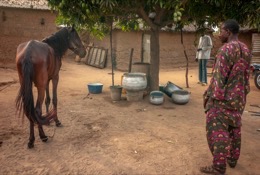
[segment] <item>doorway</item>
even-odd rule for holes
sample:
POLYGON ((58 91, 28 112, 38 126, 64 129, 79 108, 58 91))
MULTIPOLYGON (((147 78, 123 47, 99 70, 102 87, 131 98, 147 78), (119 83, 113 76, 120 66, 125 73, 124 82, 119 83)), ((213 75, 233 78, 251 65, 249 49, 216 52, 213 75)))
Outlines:
POLYGON ((150 34, 144 33, 143 32, 142 39, 142 51, 141 62, 146 63, 150 63, 150 34))

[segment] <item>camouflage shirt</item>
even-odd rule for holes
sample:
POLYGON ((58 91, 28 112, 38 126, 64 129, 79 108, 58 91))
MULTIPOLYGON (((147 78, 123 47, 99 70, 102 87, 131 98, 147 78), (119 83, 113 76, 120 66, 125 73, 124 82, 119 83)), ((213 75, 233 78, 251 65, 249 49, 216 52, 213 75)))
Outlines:
POLYGON ((210 108, 215 107, 219 109, 219 111, 224 113, 229 122, 229 125, 236 127, 237 126, 241 126, 241 116, 245 107, 246 101, 246 95, 250 92, 249 80, 251 53, 245 44, 239 41, 232 41, 225 44, 218 50, 216 57, 216 61, 213 68, 213 75, 208 88, 205 93, 209 99, 205 107, 205 109, 207 112, 210 108))

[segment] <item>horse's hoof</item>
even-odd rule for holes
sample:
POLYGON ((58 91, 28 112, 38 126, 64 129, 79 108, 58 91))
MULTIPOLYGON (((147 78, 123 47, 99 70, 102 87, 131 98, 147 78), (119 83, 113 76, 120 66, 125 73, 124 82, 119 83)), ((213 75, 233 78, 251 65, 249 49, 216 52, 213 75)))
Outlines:
POLYGON ((28 148, 30 149, 34 147, 34 144, 32 143, 28 143, 28 148))
POLYGON ((41 138, 42 142, 47 142, 48 141, 48 137, 47 136, 43 138, 41 138))
POLYGON ((61 127, 62 125, 60 121, 56 122, 56 127, 61 127))

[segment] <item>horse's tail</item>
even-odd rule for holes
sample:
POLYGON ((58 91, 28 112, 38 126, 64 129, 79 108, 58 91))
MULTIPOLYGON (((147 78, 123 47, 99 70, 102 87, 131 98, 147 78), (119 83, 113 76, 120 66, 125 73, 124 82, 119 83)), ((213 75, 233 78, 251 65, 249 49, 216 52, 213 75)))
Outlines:
POLYGON ((21 66, 21 76, 20 85, 21 85, 17 96, 16 99, 16 107, 19 112, 20 113, 23 109, 23 114, 25 114, 29 120, 34 122, 35 123, 45 124, 49 124, 49 121, 45 119, 41 116, 37 116, 35 113, 34 104, 34 100, 32 88, 33 82, 34 70, 30 52, 28 51, 25 55, 24 59, 20 66, 21 66))
POLYGON ((34 109, 34 99, 32 89, 33 69, 33 65, 32 63, 30 54, 27 52, 22 63, 19 65, 21 70, 21 75, 20 86, 21 84, 16 100, 16 106, 19 111, 23 110, 23 113, 27 116, 29 120, 35 122, 37 121, 35 116, 34 109))

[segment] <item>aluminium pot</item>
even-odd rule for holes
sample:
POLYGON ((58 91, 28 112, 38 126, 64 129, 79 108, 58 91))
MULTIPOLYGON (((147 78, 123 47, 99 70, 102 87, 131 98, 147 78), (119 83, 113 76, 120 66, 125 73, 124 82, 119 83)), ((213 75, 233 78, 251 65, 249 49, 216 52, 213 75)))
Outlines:
POLYGON ((172 92, 172 96, 171 96, 173 103, 182 105, 188 103, 190 98, 190 92, 189 92, 185 90, 179 89, 180 90, 176 90, 172 92))
POLYGON ((172 92, 176 90, 181 90, 182 88, 169 81, 168 81, 164 88, 163 89, 163 90, 167 96, 171 97, 172 96, 172 92))
POLYGON ((141 73, 135 72, 133 73, 125 73, 123 76, 122 85, 124 89, 131 91, 139 91, 144 90, 147 86, 147 80, 146 75, 145 73, 141 73))
POLYGON ((164 96, 163 92, 159 91, 152 91, 150 94, 150 103, 152 104, 159 105, 163 103, 164 101, 164 96))

